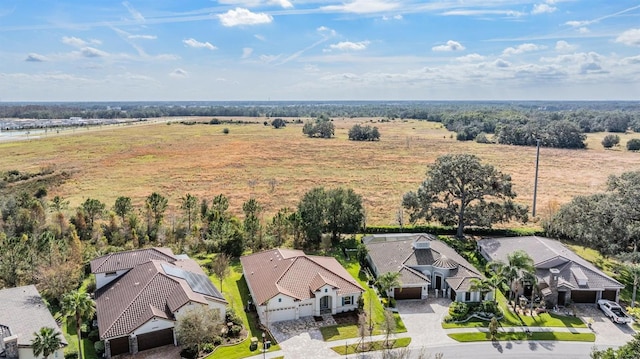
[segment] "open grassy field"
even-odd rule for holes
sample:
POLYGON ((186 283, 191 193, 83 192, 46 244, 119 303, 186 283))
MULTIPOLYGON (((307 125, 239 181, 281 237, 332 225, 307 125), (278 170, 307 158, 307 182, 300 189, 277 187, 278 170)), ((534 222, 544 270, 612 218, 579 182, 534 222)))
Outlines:
MULTIPOLYGON (((265 207, 267 216, 286 206, 294 207, 304 192, 315 186, 333 187, 338 186, 352 187, 363 196, 367 214, 367 224, 393 224, 404 193, 416 189, 424 177, 427 166, 439 156, 448 153, 474 153, 484 161, 511 175, 520 203, 531 205, 533 194, 535 148, 460 142, 438 123, 410 120, 398 120, 386 123, 374 123, 380 128, 381 138, 380 142, 352 142, 347 139, 347 131, 353 124, 373 121, 369 119, 335 119, 336 139, 311 139, 302 135, 302 125, 289 124, 286 128, 277 130, 262 124, 265 119, 244 119, 255 124, 191 125, 153 123, 131 126, 105 127, 99 130, 78 130, 64 135, 10 142, 0 142, 0 171, 14 170, 36 172, 45 167, 69 173, 70 177, 57 187, 49 189, 49 197, 60 195, 70 200, 73 208, 89 197, 100 199, 110 207, 119 195, 131 196, 138 206, 154 190, 169 198, 170 209, 178 209, 179 198, 188 192, 201 198, 210 198, 221 193, 229 197, 232 211, 240 215, 242 203, 253 196, 265 207), (229 128, 229 134, 223 134, 223 128, 229 128)), ((567 202, 574 196, 603 190, 608 175, 640 168, 640 154, 619 150, 604 150, 600 144, 603 134, 589 135, 587 150, 541 149, 538 195, 538 213, 543 216, 548 208, 567 202)), ((622 134, 622 146, 631 138, 640 136, 622 134)))

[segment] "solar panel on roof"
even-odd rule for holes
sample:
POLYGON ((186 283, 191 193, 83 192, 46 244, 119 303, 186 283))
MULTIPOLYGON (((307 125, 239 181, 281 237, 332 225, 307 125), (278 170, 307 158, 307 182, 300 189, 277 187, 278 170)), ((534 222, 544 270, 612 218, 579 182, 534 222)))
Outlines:
POLYGON ((213 297, 222 298, 224 297, 221 294, 217 289, 211 282, 207 276, 203 275, 194 273, 172 266, 168 264, 162 263, 161 265, 166 274, 175 277, 180 278, 185 280, 190 287, 194 292, 213 297))

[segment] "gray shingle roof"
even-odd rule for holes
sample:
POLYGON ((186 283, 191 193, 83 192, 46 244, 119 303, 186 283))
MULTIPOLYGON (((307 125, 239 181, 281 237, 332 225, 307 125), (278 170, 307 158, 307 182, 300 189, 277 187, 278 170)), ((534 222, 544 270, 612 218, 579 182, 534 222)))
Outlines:
POLYGON ((51 327, 60 333, 60 338, 65 346, 67 343, 61 331, 42 299, 35 286, 31 285, 13 288, 0 289, 0 327, 4 327, 0 336, 7 334, 7 328, 11 335, 18 335, 18 346, 30 346, 34 338, 33 334, 38 331, 43 327, 51 327))
POLYGON ((549 269, 556 268, 560 270, 558 285, 574 289, 591 289, 595 290, 623 288, 622 284, 608 276, 589 262, 582 258, 558 241, 548 238, 533 236, 521 237, 493 238, 480 240, 478 244, 489 257, 488 260, 506 260, 509 254, 517 250, 524 250, 533 259, 537 276, 547 282, 549 277, 549 269), (587 286, 579 286, 576 276, 579 270, 587 277, 587 286))
POLYGON ((415 266, 429 265, 452 269, 448 282, 456 290, 468 290, 470 278, 483 278, 483 274, 453 249, 443 242, 428 234, 395 234, 393 235, 380 235, 368 236, 363 239, 371 258, 381 275, 389 272, 400 271, 402 284, 418 284, 417 280, 429 283, 429 279, 420 273, 421 278, 414 276, 405 278, 403 268, 415 266), (429 241, 429 248, 414 248, 413 243, 429 241))
POLYGON ((336 288, 339 295, 344 294, 363 292, 364 290, 357 282, 340 264, 336 259, 331 257, 309 256, 298 250, 275 249, 244 256, 240 258, 247 283, 252 290, 256 304, 261 305, 279 293, 285 294, 299 300, 309 299, 314 296, 313 291, 326 284, 336 288))

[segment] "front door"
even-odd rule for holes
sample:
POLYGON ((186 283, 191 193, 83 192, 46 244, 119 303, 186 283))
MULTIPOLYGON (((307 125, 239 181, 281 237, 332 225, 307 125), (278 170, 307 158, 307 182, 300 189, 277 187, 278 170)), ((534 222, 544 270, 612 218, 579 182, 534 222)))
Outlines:
POLYGON ((436 274, 435 280, 436 278, 435 285, 435 289, 442 289, 442 277, 437 275, 436 274))
POLYGON ((330 314, 331 312, 331 296, 325 296, 320 299, 320 310, 321 314, 330 314))

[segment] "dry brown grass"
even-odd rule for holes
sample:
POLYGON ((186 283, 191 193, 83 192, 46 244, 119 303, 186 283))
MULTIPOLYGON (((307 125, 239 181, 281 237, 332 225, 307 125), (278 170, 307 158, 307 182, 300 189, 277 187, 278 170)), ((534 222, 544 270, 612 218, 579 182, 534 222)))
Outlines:
MULTIPOLYGON (((187 193, 210 199, 221 192, 230 198, 232 210, 239 214, 242 203, 253 195, 263 204, 268 216, 284 206, 294 207, 304 192, 315 186, 335 187, 342 186, 353 188, 364 197, 368 224, 393 224, 403 193, 416 189, 424 178, 426 167, 440 155, 448 153, 474 153, 503 172, 511 174, 520 203, 531 205, 533 194, 535 148, 458 142, 439 124, 413 120, 377 124, 381 133, 381 142, 352 142, 347 139, 347 131, 354 123, 369 123, 370 119, 335 119, 336 139, 309 139, 301 133, 302 125, 291 125, 279 130, 263 126, 264 117, 255 124, 207 125, 154 124, 108 128, 94 131, 78 130, 74 134, 0 144, 0 170, 34 171, 52 164, 57 170, 73 172, 72 178, 58 188, 50 189, 50 196, 61 195, 71 200, 71 205, 76 206, 89 197, 98 198, 111 206, 118 195, 131 196, 138 205, 154 190, 170 198, 170 207, 177 208, 179 198, 187 193), (221 132, 226 126, 231 131, 227 136, 221 132), (277 182, 273 191, 270 183, 277 182)), ((540 212, 566 202, 574 196, 602 191, 608 175, 640 169, 640 155, 622 150, 604 150, 600 144, 603 134, 589 135, 587 150, 541 149, 538 195, 538 208, 540 212)), ((623 146, 632 135, 621 135, 623 146)))

